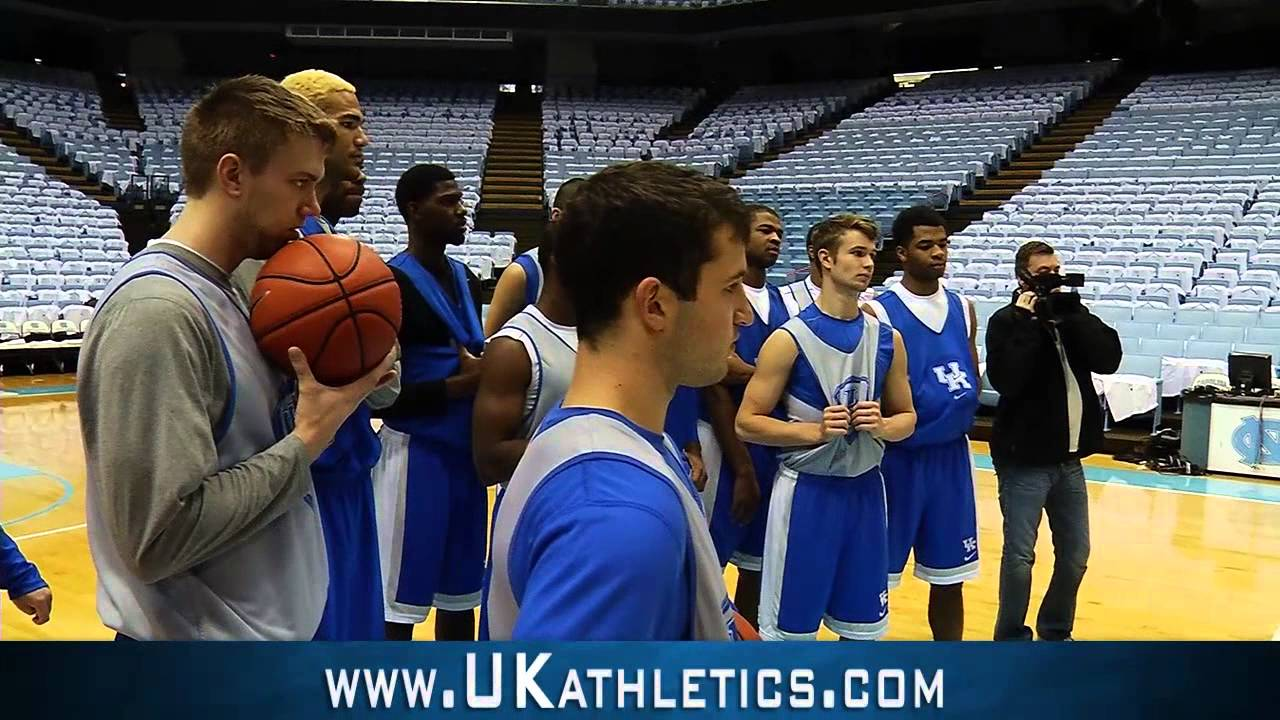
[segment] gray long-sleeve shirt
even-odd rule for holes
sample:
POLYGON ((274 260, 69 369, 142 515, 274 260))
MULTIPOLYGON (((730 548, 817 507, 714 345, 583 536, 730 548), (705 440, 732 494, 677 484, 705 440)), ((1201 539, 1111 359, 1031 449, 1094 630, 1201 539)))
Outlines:
MULTIPOLYGON (((227 405, 231 392, 229 369, 215 332, 195 296, 172 279, 157 276, 139 278, 123 286, 95 317, 84 346, 78 380, 78 401, 87 462, 94 476, 105 479, 95 489, 95 500, 120 557, 141 580, 150 583, 182 573, 238 545, 279 517, 311 489, 308 454, 301 440, 291 435, 235 466, 219 471, 213 432, 227 405)), ((165 250, 178 255, 236 292, 226 274, 194 252, 171 245, 165 250)))

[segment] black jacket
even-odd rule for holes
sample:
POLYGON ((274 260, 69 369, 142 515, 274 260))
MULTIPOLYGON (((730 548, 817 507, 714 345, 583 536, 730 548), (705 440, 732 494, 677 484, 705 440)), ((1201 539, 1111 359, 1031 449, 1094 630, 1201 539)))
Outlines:
MULTIPOLYGON (((1012 303, 995 312, 988 322, 986 359, 988 378, 999 396, 990 448, 994 460, 1031 464, 1049 464, 1070 459, 1065 379, 1049 325, 1012 303)), ((1082 412, 1077 458, 1101 451, 1103 446, 1102 411, 1093 388, 1091 373, 1110 374, 1118 369, 1123 354, 1117 332, 1079 305, 1078 310, 1061 316, 1058 332, 1081 394, 1082 412)))

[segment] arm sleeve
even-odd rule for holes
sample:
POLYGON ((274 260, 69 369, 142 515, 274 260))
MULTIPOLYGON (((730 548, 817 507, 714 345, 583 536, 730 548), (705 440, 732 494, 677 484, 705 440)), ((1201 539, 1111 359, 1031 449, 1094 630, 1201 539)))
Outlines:
POLYGON ((1086 310, 1064 317, 1058 328, 1069 358, 1082 358, 1090 372, 1101 374, 1112 374, 1118 369, 1122 358, 1122 349, 1118 333, 1099 318, 1086 310))
POLYGON ((309 460, 303 441, 292 435, 235 465, 220 471, 213 432, 230 393, 227 365, 209 320, 190 293, 168 279, 139 279, 123 290, 95 321, 94 342, 80 376, 79 401, 87 461, 106 528, 125 564, 147 583, 184 572, 242 542, 279 517, 310 489, 309 460), (158 284, 162 286, 151 294, 134 292, 158 284))
MULTIPOLYGON (((586 503, 556 511, 554 519, 528 538, 528 574, 523 587, 521 609, 513 633, 513 640, 643 640, 664 637, 667 600, 679 579, 686 559, 681 528, 675 528, 653 508, 616 499, 608 503, 586 503)), ((635 472, 634 468, 620 464, 608 472, 635 472)))
POLYGON ((1001 395, 1012 398, 1021 394, 1026 385, 1035 375, 1035 363, 1046 339, 1038 321, 1027 311, 1014 307, 1007 313, 999 313, 991 319, 987 332, 987 372, 992 385, 1001 395))
POLYGON ((0 527, 0 590, 7 590, 11 598, 18 598, 47 586, 35 565, 27 561, 13 540, 0 527))

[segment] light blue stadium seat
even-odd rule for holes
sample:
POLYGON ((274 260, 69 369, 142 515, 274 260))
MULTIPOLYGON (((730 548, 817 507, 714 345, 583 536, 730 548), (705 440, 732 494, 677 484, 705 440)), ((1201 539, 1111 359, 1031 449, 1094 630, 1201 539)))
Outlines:
POLYGON ((1093 304, 1091 308, 1091 312, 1109 324, 1113 325, 1116 323, 1132 320, 1132 308, 1128 305, 1116 305, 1102 304, 1113 301, 1103 300, 1093 304))
POLYGON ((1127 350, 1123 357, 1118 371, 1119 373, 1137 375, 1154 378, 1160 378, 1162 357, 1157 355, 1131 354, 1127 350))
POLYGON ((1158 326, 1154 337, 1165 339, 1185 341, 1198 338, 1202 329, 1200 326, 1192 325, 1168 324, 1163 324, 1158 326))
POLYGON ((1161 324, 1174 322, 1174 310, 1163 307, 1134 307, 1133 312, 1133 319, 1135 323, 1150 323, 1161 324))
POLYGON ((1219 311, 1216 318, 1216 323, 1220 325, 1226 325, 1238 327, 1250 327, 1258 324, 1259 316, 1259 308, 1228 307, 1219 311))
POLYGON ((1188 325, 1203 326, 1211 324, 1215 321, 1217 314, 1217 310, 1190 308, 1185 306, 1178 309, 1175 318, 1175 322, 1179 324, 1188 325))
POLYGON ((1140 349, 1141 338, 1136 336, 1132 336, 1121 332, 1118 328, 1116 332, 1120 333, 1120 339, 1124 356, 1127 357, 1131 354, 1138 353, 1140 349))
POLYGON ((1197 340, 1188 342, 1185 350, 1185 357, 1199 359, 1211 359, 1224 360, 1230 352, 1232 347, 1231 343, 1202 341, 1197 340))
POLYGON ((1199 333, 1196 339, 1200 340, 1218 342, 1236 343, 1244 341, 1246 328, 1234 326, 1214 325, 1210 325, 1199 329, 1199 333))
POLYGON ((1185 341, 1179 340, 1156 338, 1142 338, 1139 349, 1142 354, 1167 357, 1182 357, 1185 350, 1185 341))
POLYGON ((1158 328, 1159 326, 1153 323, 1146 323, 1133 321, 1116 323, 1114 327, 1118 333, 1123 337, 1127 336, 1136 338, 1147 337, 1157 337, 1158 328))
POLYGON ((1271 355, 1275 359, 1280 357, 1280 347, 1275 344, 1263 343, 1241 342, 1243 343, 1236 343, 1233 347, 1233 352, 1241 352, 1267 354, 1271 355))
MULTIPOLYGON (((1246 337, 1247 341, 1257 343, 1266 343, 1280 349, 1280 327, 1267 327, 1262 325, 1246 329, 1246 337)), ((1268 315, 1274 315, 1272 314, 1264 314, 1263 319, 1268 315)))

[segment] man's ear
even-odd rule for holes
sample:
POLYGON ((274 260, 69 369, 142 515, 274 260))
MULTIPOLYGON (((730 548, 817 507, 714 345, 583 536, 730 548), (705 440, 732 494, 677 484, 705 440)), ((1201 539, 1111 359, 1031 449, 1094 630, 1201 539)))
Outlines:
POLYGON ((244 174, 247 170, 239 156, 233 153, 227 153, 222 156, 215 167, 215 174, 219 188, 229 196, 237 199, 243 196, 244 190, 243 184, 244 174))

